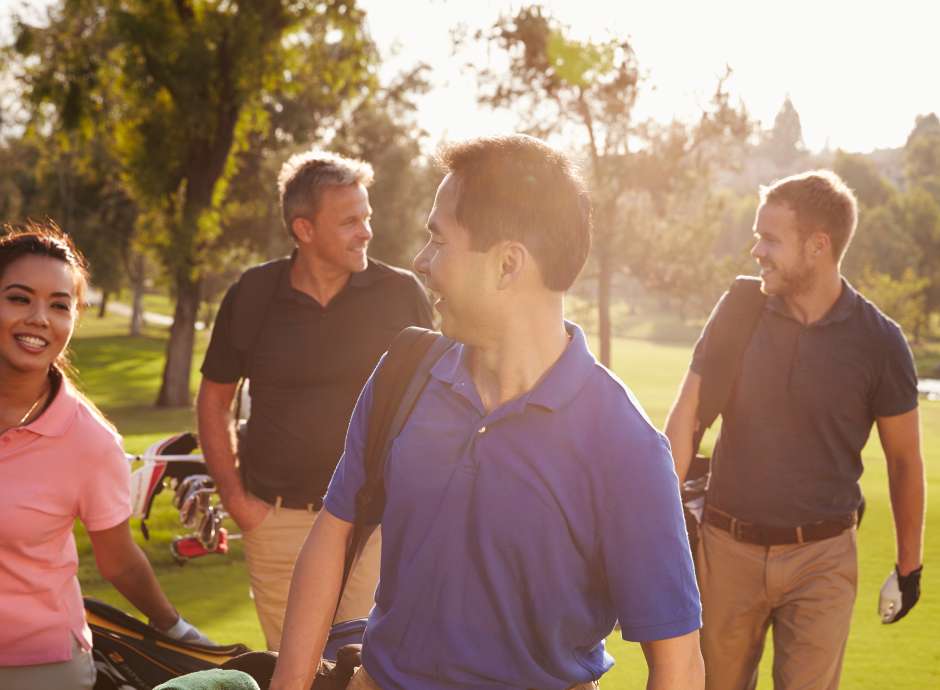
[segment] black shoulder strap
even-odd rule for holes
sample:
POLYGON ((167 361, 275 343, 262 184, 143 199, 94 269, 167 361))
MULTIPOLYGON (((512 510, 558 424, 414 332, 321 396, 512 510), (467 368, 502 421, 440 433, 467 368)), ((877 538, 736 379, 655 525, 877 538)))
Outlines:
POLYGON ((712 319, 701 384, 698 409, 698 426, 693 437, 693 455, 697 452, 703 435, 723 410, 729 401, 740 367, 741 361, 762 313, 767 297, 760 289, 760 279, 747 276, 738 276, 712 319))
POLYGON ((418 327, 408 327, 398 334, 391 344, 387 354, 375 375, 364 459, 366 478, 356 497, 356 516, 352 539, 347 550, 343 584, 371 529, 368 524, 379 517, 384 506, 384 464, 391 444, 403 428, 428 380, 431 369, 441 356, 453 344, 452 340, 438 333, 418 327))
POLYGON ((263 317, 274 297, 280 278, 290 265, 290 257, 284 257, 248 269, 240 278, 237 285, 233 310, 232 328, 233 346, 240 351, 247 351, 252 348, 263 324, 263 317))

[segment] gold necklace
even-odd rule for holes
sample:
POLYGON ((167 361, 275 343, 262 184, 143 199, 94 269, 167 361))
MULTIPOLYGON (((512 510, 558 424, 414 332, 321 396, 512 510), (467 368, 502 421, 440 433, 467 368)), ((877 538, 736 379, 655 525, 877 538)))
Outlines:
POLYGON ((31 414, 35 411, 40 402, 44 400, 48 394, 48 388, 44 388, 39 397, 35 400, 26 413, 19 421, 15 426, 19 427, 24 425, 29 418, 31 414))

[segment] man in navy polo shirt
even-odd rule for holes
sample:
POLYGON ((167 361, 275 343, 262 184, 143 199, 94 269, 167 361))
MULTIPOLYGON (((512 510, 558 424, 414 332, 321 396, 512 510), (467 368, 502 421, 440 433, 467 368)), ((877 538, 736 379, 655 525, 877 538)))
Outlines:
MULTIPOLYGON (((350 690, 592 689, 613 663, 603 643, 619 618, 624 639, 641 642, 650 670, 649 689, 689 690, 703 687, 703 667, 698 645, 700 606, 668 442, 652 425, 625 385, 593 359, 581 329, 563 319, 563 297, 587 259, 590 241, 590 204, 570 161, 535 138, 516 136, 474 140, 445 149, 439 157, 446 171, 428 221, 429 242, 414 261, 437 298, 443 332, 457 341, 437 362, 409 420, 387 457, 380 582, 363 647, 363 666, 350 683, 350 690)), ((322 651, 340 587, 344 553, 355 517, 355 497, 364 479, 363 455, 372 397, 371 380, 358 400, 347 436, 345 452, 328 489, 323 516, 314 526, 296 566, 273 689, 306 688, 322 651)))
MULTIPOLYGON (((751 253, 761 268, 761 288, 768 297, 743 357, 733 394, 722 413, 721 432, 714 451, 697 563, 704 607, 703 647, 709 690, 753 690, 768 628, 774 631, 773 683, 776 690, 837 689, 857 589, 856 514, 860 501, 861 452, 875 423, 886 459, 897 542, 896 566, 883 591, 881 618, 887 624, 902 618, 917 601, 922 558, 925 493, 923 461, 920 450, 915 367, 901 329, 841 277, 840 262, 855 230, 857 213, 855 195, 833 172, 813 171, 785 178, 762 190, 751 253)), ((701 383, 719 319, 711 318, 697 344, 689 371, 666 424, 680 478, 689 470, 701 383)))

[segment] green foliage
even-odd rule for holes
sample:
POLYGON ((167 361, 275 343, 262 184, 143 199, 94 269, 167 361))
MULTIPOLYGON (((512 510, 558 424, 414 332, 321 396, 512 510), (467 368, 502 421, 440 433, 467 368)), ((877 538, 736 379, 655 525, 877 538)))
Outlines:
MULTIPOLYGON (((906 175, 910 183, 924 186, 930 185, 936 189, 940 189, 940 138, 940 119, 935 113, 916 117, 915 126, 908 138, 905 147, 906 175)), ((940 194, 935 195, 940 198, 940 194)))
POLYGON ((899 323, 905 333, 917 338, 924 332, 928 319, 926 291, 930 284, 930 279, 918 277, 912 268, 907 268, 898 280, 886 273, 879 273, 869 269, 864 273, 860 286, 861 292, 889 316, 899 323))
POLYGON ((888 203, 896 191, 891 183, 880 173, 872 160, 862 155, 849 153, 837 149, 832 165, 832 170, 842 178, 855 193, 860 205, 865 209, 869 209, 888 203))

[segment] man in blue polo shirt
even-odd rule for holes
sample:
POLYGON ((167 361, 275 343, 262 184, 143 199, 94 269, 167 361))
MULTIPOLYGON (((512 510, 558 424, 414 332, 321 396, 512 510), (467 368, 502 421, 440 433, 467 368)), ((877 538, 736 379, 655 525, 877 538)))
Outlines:
MULTIPOLYGON (((649 689, 688 690, 703 687, 703 667, 698 645, 700 606, 668 443, 653 427, 625 385, 593 359, 581 329, 563 319, 563 297, 586 261, 590 242, 590 203, 569 160, 535 138, 517 136, 469 141, 443 150, 440 159, 446 171, 427 224, 431 239, 414 261, 435 295, 444 333, 457 342, 439 358, 410 418, 387 457, 380 584, 363 646, 363 666, 350 683, 350 690, 592 689, 613 663, 603 642, 619 618, 624 639, 641 642, 650 668, 649 689)), ((273 690, 306 689, 324 643, 340 587, 344 554, 355 517, 355 497, 364 480, 363 454, 372 399, 371 380, 361 394, 349 427, 345 452, 327 492, 324 515, 315 525, 297 562, 273 690)))

